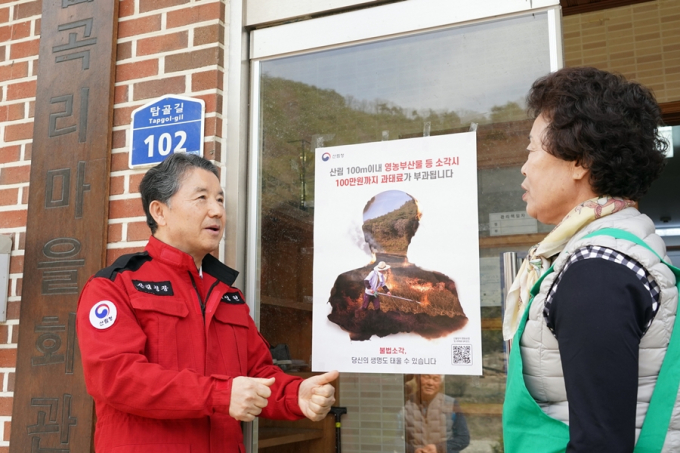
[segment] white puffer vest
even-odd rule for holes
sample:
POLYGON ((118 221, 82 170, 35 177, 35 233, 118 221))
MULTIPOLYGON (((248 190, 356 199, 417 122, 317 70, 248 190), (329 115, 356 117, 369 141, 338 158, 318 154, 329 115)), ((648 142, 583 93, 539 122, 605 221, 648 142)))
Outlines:
MULTIPOLYGON (((547 326, 543 314, 545 299, 553 283, 574 251, 587 245, 598 245, 616 250, 634 259, 644 266, 661 288, 659 309, 650 327, 641 340, 639 355, 639 379, 637 400, 636 439, 639 435, 673 328, 678 304, 678 294, 673 273, 651 252, 645 248, 629 241, 608 236, 597 236, 586 239, 580 238, 594 231, 605 228, 618 228, 638 236, 668 262, 663 241, 655 232, 653 221, 633 208, 628 208, 595 221, 578 232, 568 243, 554 262, 554 272, 545 278, 531 306, 525 330, 520 342, 525 382, 528 390, 546 414, 568 424, 569 413, 564 380, 557 340, 547 326)), ((680 452, 680 397, 677 397, 663 451, 680 452)))

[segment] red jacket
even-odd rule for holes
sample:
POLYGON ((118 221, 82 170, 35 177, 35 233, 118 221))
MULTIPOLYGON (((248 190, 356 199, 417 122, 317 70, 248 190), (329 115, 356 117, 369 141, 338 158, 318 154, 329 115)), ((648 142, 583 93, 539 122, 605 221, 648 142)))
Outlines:
POLYGON ((237 376, 276 377, 269 403, 261 415, 268 418, 297 419, 303 416, 298 405, 298 390, 301 379, 287 375, 273 365, 267 344, 258 332, 240 291, 230 286, 238 274, 208 254, 203 261, 201 278, 192 257, 151 237, 145 252, 124 256, 89 280, 80 297, 77 318, 77 330, 87 388, 95 400, 97 417, 95 444, 97 453, 245 452, 240 422, 229 416, 232 379, 237 376))

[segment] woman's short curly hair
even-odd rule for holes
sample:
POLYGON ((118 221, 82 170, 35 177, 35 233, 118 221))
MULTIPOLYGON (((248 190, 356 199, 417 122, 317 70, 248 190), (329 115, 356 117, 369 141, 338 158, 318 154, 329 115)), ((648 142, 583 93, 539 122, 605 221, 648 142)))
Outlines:
POLYGON ((665 151, 669 144, 658 135, 658 126, 663 125, 660 108, 650 90, 636 82, 627 81, 623 76, 588 67, 573 67, 559 70, 535 81, 527 97, 528 111, 536 117, 542 114, 549 123, 543 141, 544 148, 554 156, 567 161, 576 161, 590 171, 590 183, 593 190, 599 196, 606 195, 638 200, 646 193, 653 181, 659 177, 665 165, 665 151))

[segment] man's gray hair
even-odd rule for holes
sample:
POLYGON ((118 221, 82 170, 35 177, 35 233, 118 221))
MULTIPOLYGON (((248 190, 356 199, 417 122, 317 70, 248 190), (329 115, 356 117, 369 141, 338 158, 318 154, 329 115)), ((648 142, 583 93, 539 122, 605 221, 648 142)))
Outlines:
POLYGON ((219 172, 217 167, 209 161, 197 155, 185 153, 177 153, 170 156, 161 163, 147 171, 139 186, 142 202, 148 225, 153 235, 157 231, 158 225, 151 215, 149 209, 149 205, 155 200, 165 204, 169 204, 169 199, 179 190, 182 182, 188 170, 195 168, 199 168, 211 172, 219 178, 219 172))

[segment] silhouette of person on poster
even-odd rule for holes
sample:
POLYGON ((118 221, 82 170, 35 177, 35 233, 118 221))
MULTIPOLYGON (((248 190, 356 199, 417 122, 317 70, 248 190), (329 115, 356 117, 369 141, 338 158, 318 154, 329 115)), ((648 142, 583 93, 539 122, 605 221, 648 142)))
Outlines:
POLYGON ((423 269, 408 261, 407 254, 409 245, 419 226, 421 215, 416 200, 407 193, 395 189, 380 193, 369 200, 363 211, 363 226, 364 238, 375 258, 366 266, 343 273, 337 277, 329 298, 332 310, 327 318, 349 333, 351 340, 368 340, 374 335, 381 337, 402 332, 411 332, 427 338, 437 338, 462 328, 468 321, 459 300, 455 282, 448 276, 442 273, 423 269), (372 310, 362 309, 366 292, 365 277, 380 265, 391 268, 385 275, 385 286, 390 290, 382 292, 375 291, 373 295, 379 299, 372 310))

